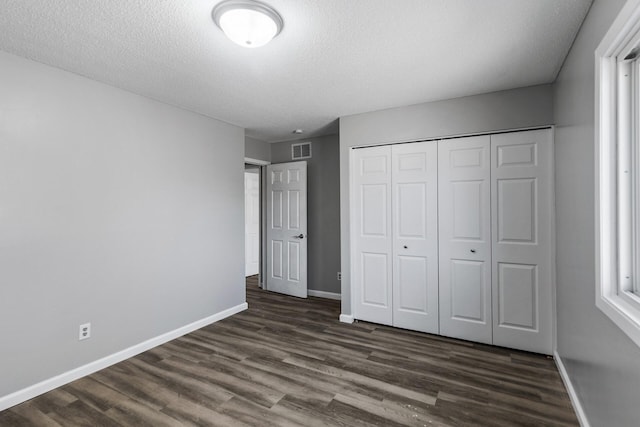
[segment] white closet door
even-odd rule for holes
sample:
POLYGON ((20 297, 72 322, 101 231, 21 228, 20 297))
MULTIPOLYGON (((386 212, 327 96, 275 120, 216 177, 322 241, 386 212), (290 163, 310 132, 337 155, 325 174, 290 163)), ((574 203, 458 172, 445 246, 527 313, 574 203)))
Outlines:
POLYGON ((392 145, 393 246, 393 325, 398 327, 437 334, 439 330, 438 307, 438 272, 437 185, 437 141, 392 145))
POLYGON ((391 191, 391 146, 360 149, 352 150, 352 204, 352 237, 352 267, 352 279, 354 306, 354 314, 357 319, 365 320, 388 325, 392 325, 392 272, 391 191))
POLYGON ((440 334, 490 344, 492 340, 491 277, 490 161, 490 136, 478 136, 440 141, 438 148, 439 189, 438 193, 439 215, 439 234, 440 334))
POLYGON ((497 345, 548 354, 552 354, 552 313, 551 240, 551 186, 552 162, 551 131, 547 129, 495 135, 491 136, 492 168, 492 191, 494 195, 492 202, 493 254, 493 343, 497 345))

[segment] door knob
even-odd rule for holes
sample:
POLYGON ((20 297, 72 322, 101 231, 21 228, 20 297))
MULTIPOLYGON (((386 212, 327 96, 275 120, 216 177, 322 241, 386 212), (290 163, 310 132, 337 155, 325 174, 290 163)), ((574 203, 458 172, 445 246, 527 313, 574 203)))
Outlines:
POLYGON ((404 247, 403 245, 404 249, 408 249, 408 246, 404 245, 404 247))
POLYGON ((476 250, 475 249, 471 249, 470 252, 472 253, 476 253, 476 250))
POLYGON ((304 234, 300 233, 302 234, 300 234, 296 236, 293 237, 297 238, 302 239, 305 237, 304 234))

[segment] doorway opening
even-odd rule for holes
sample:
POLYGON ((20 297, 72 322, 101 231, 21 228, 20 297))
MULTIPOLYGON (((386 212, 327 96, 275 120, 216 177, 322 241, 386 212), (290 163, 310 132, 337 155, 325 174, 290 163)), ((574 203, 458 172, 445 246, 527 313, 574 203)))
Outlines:
POLYGON ((260 167, 252 165, 245 165, 244 177, 245 195, 245 277, 259 275, 260 271, 260 171, 260 167))
POLYGON ((264 212, 264 203, 263 188, 265 168, 269 163, 261 160, 245 158, 244 167, 245 211, 245 277, 256 281, 259 287, 263 289, 264 267, 264 260, 265 252, 263 234, 265 217, 264 212))

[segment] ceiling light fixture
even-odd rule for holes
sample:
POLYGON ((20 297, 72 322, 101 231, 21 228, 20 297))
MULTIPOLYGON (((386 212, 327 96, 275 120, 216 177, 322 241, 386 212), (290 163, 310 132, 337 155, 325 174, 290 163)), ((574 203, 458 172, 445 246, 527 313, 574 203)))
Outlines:
POLYGON ((263 3, 253 0, 226 0, 215 6, 212 12, 212 17, 214 21, 221 29, 230 40, 244 47, 253 48, 263 46, 280 33, 283 27, 284 23, 280 15, 271 7, 263 3))

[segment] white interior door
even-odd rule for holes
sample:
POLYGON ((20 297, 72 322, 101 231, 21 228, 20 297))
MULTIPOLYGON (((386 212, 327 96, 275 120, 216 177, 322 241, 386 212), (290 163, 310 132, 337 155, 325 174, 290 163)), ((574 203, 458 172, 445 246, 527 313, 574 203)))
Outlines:
POLYGON ((492 186, 493 282, 493 344, 547 354, 552 354, 552 318, 551 231, 551 184, 552 162, 551 129, 494 135, 491 137, 492 171, 492 186))
POLYGON ((251 276, 259 273, 259 261, 260 253, 259 249, 260 243, 259 239, 260 209, 259 205, 260 191, 259 169, 254 172, 245 172, 245 276, 251 276))
POLYGON ((355 318, 392 326, 393 315, 392 308, 392 281, 391 180, 391 146, 384 146, 352 150, 352 246, 352 277, 354 314, 355 318))
POLYGON ((490 344, 492 340, 491 282, 490 155, 490 136, 479 136, 440 141, 438 148, 438 176, 439 236, 440 334, 490 344))
POLYGON ((393 248, 393 326, 437 334, 439 330, 438 305, 438 272, 437 167, 437 141, 392 145, 393 248))
POLYGON ((303 161, 271 165, 267 166, 267 181, 266 185, 267 199, 267 228, 266 232, 267 248, 267 271, 266 286, 267 290, 303 298, 307 296, 307 163, 303 161))

